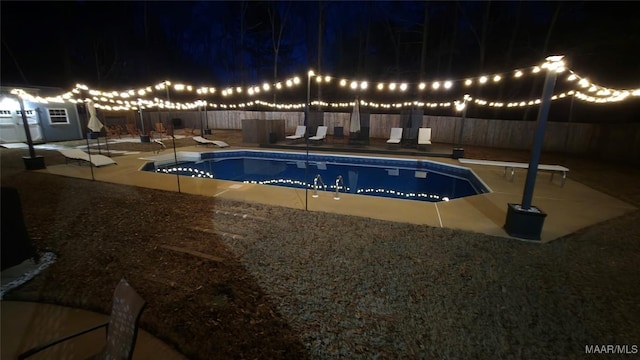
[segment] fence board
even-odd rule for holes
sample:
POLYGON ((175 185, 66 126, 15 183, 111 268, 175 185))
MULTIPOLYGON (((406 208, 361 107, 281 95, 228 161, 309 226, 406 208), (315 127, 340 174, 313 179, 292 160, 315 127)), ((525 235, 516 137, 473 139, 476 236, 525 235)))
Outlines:
MULTIPOLYGON (((631 124, 627 126, 609 124, 562 123, 549 122, 546 129, 543 150, 576 153, 599 153, 609 157, 621 156, 625 153, 637 154, 640 148, 640 124, 631 124)), ((285 119, 285 133, 292 134, 297 126, 304 123, 304 111, 293 112, 228 110, 212 110, 205 112, 192 111, 168 112, 144 112, 145 124, 161 121, 169 124, 172 118, 182 118, 184 127, 198 127, 201 117, 211 129, 242 129, 242 119, 285 119)), ((528 149, 532 146, 536 123, 532 121, 508 120, 497 120, 466 118, 464 123, 463 144, 490 147, 520 149, 528 149)), ((442 143, 458 144, 462 119, 459 117, 423 115, 422 126, 432 128, 432 141, 442 143)), ((401 119, 400 114, 369 114, 370 138, 388 138, 391 127, 400 127, 401 119)), ((328 127, 328 134, 333 135, 335 126, 341 126, 348 130, 351 112, 324 112, 323 123, 328 127)))

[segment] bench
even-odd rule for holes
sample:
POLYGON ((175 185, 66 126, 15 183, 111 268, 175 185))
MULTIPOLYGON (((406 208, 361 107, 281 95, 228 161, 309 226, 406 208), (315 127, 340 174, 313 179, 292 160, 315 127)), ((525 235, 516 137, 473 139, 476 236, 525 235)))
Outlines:
MULTIPOLYGON (((504 176, 506 176, 507 170, 510 169, 511 173, 510 181, 513 182, 515 173, 515 168, 528 169, 529 165, 528 163, 511 162, 501 161, 481 160, 461 158, 457 160, 461 163, 468 164, 495 166, 504 167, 504 176)), ((566 176, 569 169, 563 166, 558 165, 554 165, 538 164, 538 170, 547 171, 552 172, 550 180, 552 182, 556 172, 562 173, 562 181, 561 186, 563 187, 566 180, 566 176)))

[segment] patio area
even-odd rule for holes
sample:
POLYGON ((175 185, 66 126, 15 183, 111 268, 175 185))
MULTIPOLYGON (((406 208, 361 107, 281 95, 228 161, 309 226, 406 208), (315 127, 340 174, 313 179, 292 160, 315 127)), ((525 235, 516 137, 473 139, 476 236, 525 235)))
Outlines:
MULTIPOLYGON (((352 146, 330 139, 322 144, 308 147, 310 152, 334 153, 358 156, 422 159, 471 168, 493 192, 444 202, 432 203, 347 194, 338 202, 328 195, 313 199, 305 190, 254 184, 247 184, 218 180, 180 177, 180 191, 184 193, 248 202, 325 212, 469 231, 500 237, 511 238, 503 228, 506 219, 508 203, 521 203, 527 169, 516 169, 513 182, 500 167, 460 163, 451 157, 452 146, 448 144, 434 144, 427 152, 401 147, 391 150, 377 140, 366 146, 352 146)), ((563 187, 559 176, 552 182, 550 172, 538 172, 532 204, 548 214, 546 218, 540 240, 547 242, 634 210, 635 206, 595 190, 572 179, 573 172, 569 171, 566 183, 563 187)), ((93 169, 93 177, 98 181, 170 191, 179 191, 175 176, 138 171, 144 163, 155 158, 173 157, 172 148, 161 153, 147 152, 116 156, 118 166, 107 166, 93 169)), ((222 139, 228 142, 233 150, 246 149, 259 149, 271 151, 306 151, 303 144, 289 144, 285 142, 267 145, 244 144, 231 132, 223 133, 222 139)), ((92 173, 89 167, 70 164, 51 165, 41 171, 57 175, 91 179, 92 173)), ((184 137, 176 150, 186 154, 222 150, 197 146, 184 137)), ((527 162, 521 159, 512 160, 527 162)))

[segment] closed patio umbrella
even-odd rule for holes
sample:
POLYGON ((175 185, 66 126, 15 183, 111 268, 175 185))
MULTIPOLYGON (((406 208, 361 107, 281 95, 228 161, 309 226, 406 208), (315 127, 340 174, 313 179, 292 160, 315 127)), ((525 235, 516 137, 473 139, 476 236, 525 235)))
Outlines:
MULTIPOLYGON (((87 104, 87 109, 89 113, 89 120, 87 126, 91 131, 96 133, 101 131, 103 125, 96 115, 96 110, 93 102, 90 100, 87 104)), ((101 155, 100 141, 98 136, 98 151, 101 155)), ((109 151, 108 146, 108 139, 105 142, 107 148, 107 152, 109 151)), ((87 142, 87 151, 89 151, 88 144, 87 142)))
POLYGON ((87 107, 89 112, 90 118, 88 122, 87 127, 94 132, 100 132, 103 126, 103 125, 98 118, 96 114, 96 110, 94 105, 91 101, 87 103, 87 107))
POLYGON ((356 133, 361 131, 360 123, 359 99, 356 97, 353 110, 351 114, 350 121, 350 125, 349 129, 350 133, 356 133))

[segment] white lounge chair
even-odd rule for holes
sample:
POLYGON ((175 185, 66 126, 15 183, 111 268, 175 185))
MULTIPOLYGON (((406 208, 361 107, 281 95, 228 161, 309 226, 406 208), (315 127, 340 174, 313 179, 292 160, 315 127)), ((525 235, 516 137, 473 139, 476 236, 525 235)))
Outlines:
POLYGON ((160 152, 165 150, 166 148, 166 146, 163 141, 162 141, 158 139, 153 139, 153 142, 159 145, 161 147, 157 148, 159 149, 153 152, 157 154, 160 152))
POLYGON ((403 128, 399 128, 393 127, 395 128, 391 128, 390 138, 387 140, 387 144, 400 144, 402 138, 403 128))
POLYGON ((65 158, 68 162, 69 159, 74 160, 80 161, 91 162, 94 166, 98 167, 113 164, 117 164, 114 160, 106 156, 97 154, 92 154, 90 157, 89 154, 82 150, 78 149, 70 149, 66 150, 58 150, 65 158))
POLYGON ((306 126, 302 125, 297 126, 297 127, 294 135, 286 136, 285 138, 289 140, 295 140, 303 138, 305 134, 306 130, 306 126))
POLYGON ((418 147, 420 146, 424 146, 431 145, 431 128, 419 128, 418 135, 418 147))
POLYGON ((223 141, 215 140, 209 140, 200 136, 194 136, 192 139, 198 143, 198 145, 206 145, 204 146, 214 145, 220 147, 220 148, 229 147, 229 146, 230 145, 223 141))
POLYGON ((315 136, 309 138, 309 140, 316 141, 323 141, 326 137, 327 132, 328 128, 327 126, 318 126, 317 131, 315 136))

